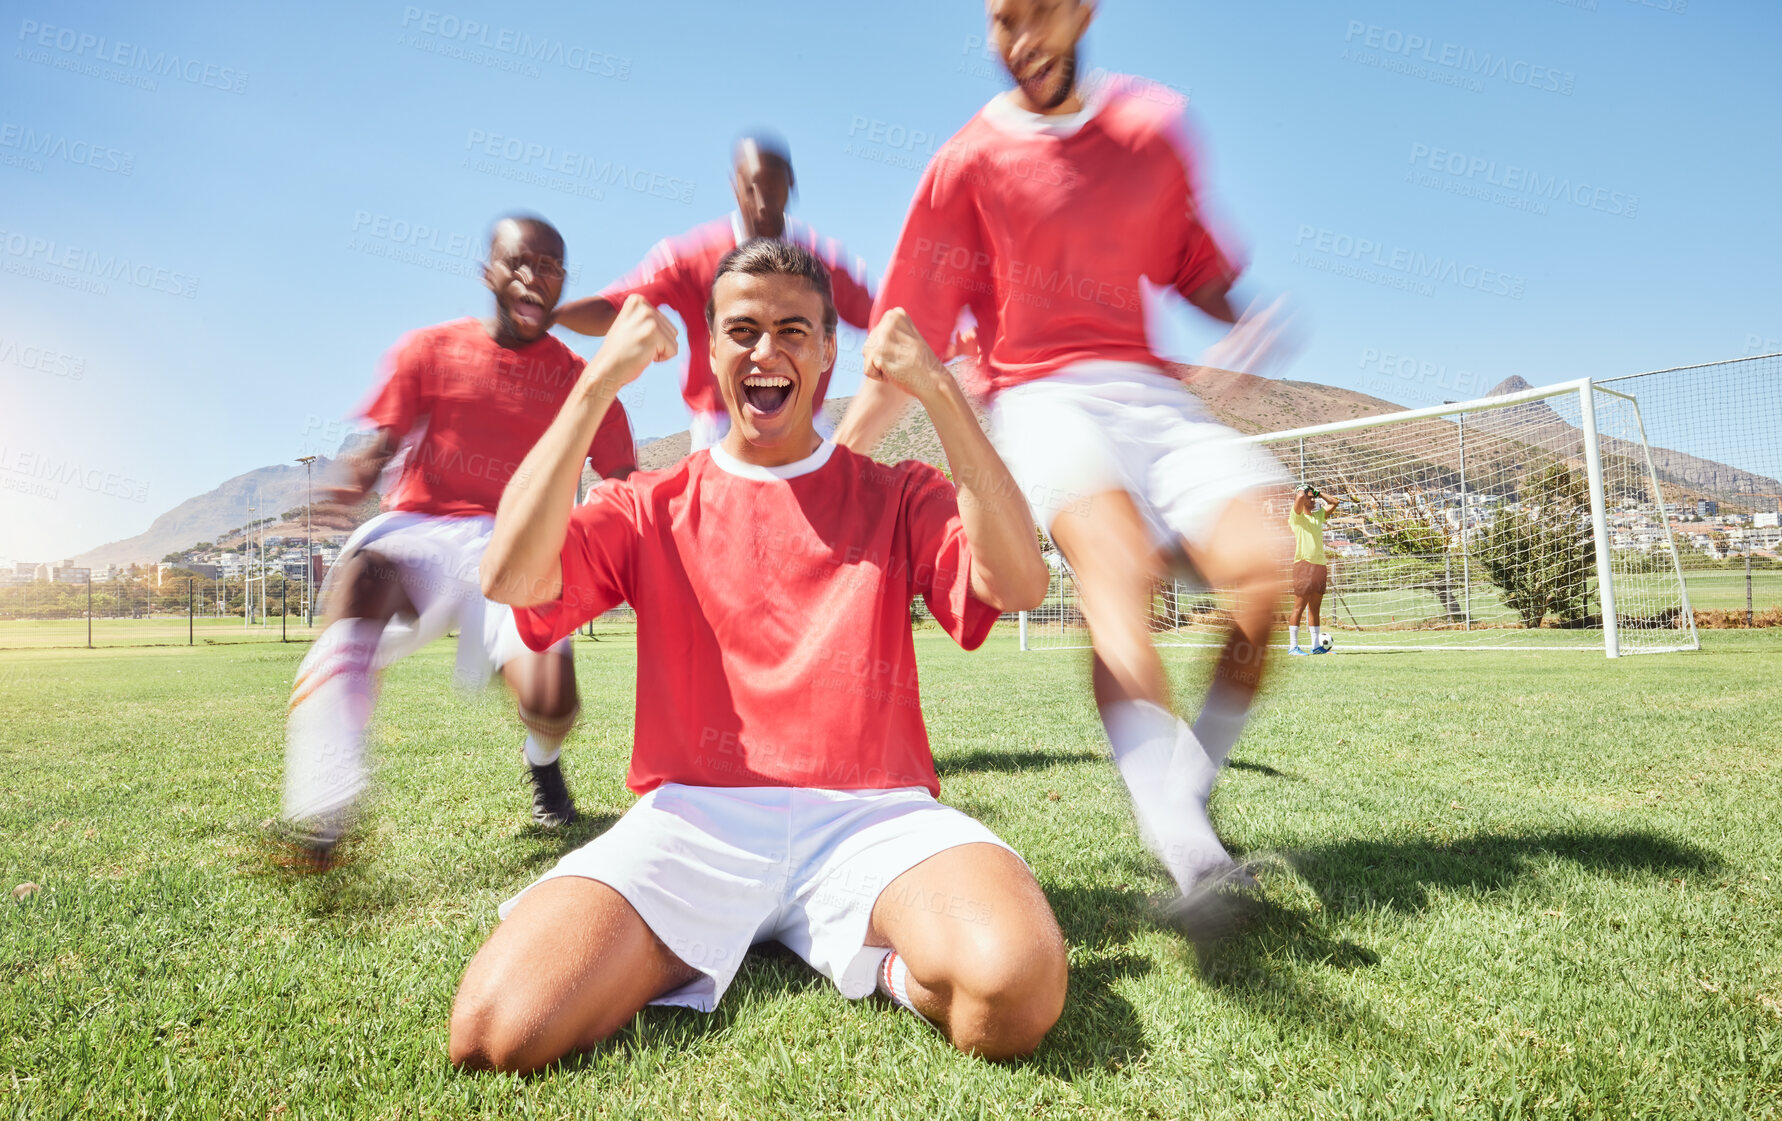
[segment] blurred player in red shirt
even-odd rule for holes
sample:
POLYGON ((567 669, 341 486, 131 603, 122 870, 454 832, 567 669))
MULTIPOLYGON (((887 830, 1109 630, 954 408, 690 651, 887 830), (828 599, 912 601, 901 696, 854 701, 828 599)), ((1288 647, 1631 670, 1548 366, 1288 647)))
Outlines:
POLYGON ((1026 508, 953 378, 898 311, 885 315, 865 343, 866 376, 890 380, 923 403, 960 486, 923 462, 883 465, 822 439, 812 422, 816 385, 836 357, 835 314, 825 265, 804 248, 763 237, 725 257, 708 303, 709 353, 733 422, 722 442, 671 467, 603 484, 571 511, 580 452, 622 386, 676 351, 674 326, 638 296, 630 297, 570 400, 504 495, 482 574, 487 593, 512 604, 526 642, 540 648, 621 598, 638 614, 636 733, 628 785, 641 796, 619 821, 500 908, 504 919, 467 969, 452 1010, 450 1053, 460 1065, 531 1071, 608 1037, 649 1002, 712 1010, 753 943, 778 939, 855 1000, 877 990, 936 1024, 958 1049, 996 1059, 1033 1051, 1062 1011, 1067 969, 1063 940, 1045 897, 1024 862, 984 825, 935 799, 938 783, 922 716, 908 608, 921 595, 944 631, 968 650, 983 642, 1002 611, 1038 604, 1048 583, 1026 508))
MULTIPOLYGON (((1267 348, 1273 329, 1266 316, 1239 318, 1227 297, 1239 268, 1206 217, 1180 96, 1142 80, 1112 75, 1088 89, 1077 78, 1078 45, 1096 10, 1091 0, 988 0, 989 34, 1016 86, 988 104, 938 151, 918 187, 874 311, 903 306, 932 347, 943 348, 969 310, 991 390, 993 439, 1040 523, 1060 547, 1074 574, 1093 639, 1093 692, 1144 837, 1181 889, 1169 915, 1186 925, 1226 912, 1223 887, 1254 882, 1224 851, 1206 816, 1207 797, 1252 703, 1282 586, 1286 540, 1262 496, 1286 481, 1272 460, 1207 419, 1187 389, 1166 374, 1145 329, 1145 287, 1173 291, 1216 319, 1235 324, 1220 361, 1241 365, 1267 348), (1174 714, 1166 676, 1148 633, 1153 583, 1182 554, 1208 583, 1236 594, 1231 629, 1204 710, 1192 729, 1174 714)), ((837 442, 863 452, 873 448, 906 404, 895 385, 866 384, 837 432, 837 442)))
MULTIPOLYGON (((401 449, 405 454, 381 512, 351 535, 324 588, 330 621, 299 669, 289 705, 284 806, 285 829, 310 867, 329 868, 367 780, 363 741, 383 667, 454 630, 459 632, 457 666, 460 683, 479 686, 498 670, 516 696, 520 717, 529 732, 522 748, 534 789, 533 818, 548 828, 574 821, 575 809, 561 772, 559 749, 580 711, 568 639, 541 653, 525 648, 506 608, 484 599, 477 570, 503 488, 579 380, 585 362, 547 332, 563 279, 564 241, 551 224, 532 216, 500 219, 493 228, 484 280, 496 298, 493 317, 449 322, 410 333, 387 356, 383 380, 362 414, 376 430, 366 446, 341 458, 347 478, 333 489, 336 502, 357 503, 401 449)), ((616 403, 581 451, 602 477, 623 477, 635 469, 635 447, 628 419, 616 403)))
MULTIPOLYGON (((797 244, 822 258, 832 277, 834 302, 841 320, 864 329, 874 301, 863 260, 848 256, 842 246, 785 213, 795 181, 788 150, 776 137, 757 135, 741 138, 734 148, 732 182, 738 210, 655 245, 635 271, 591 297, 566 302, 556 311, 555 323, 585 335, 604 335, 627 296, 640 293, 652 306, 672 308, 681 318, 687 331, 686 364, 681 392, 690 412, 691 450, 696 451, 716 444, 726 432, 730 418, 710 366, 704 312, 720 259, 750 237, 768 237, 797 244)), ((820 412, 832 371, 824 370, 816 388, 815 405, 820 412)))

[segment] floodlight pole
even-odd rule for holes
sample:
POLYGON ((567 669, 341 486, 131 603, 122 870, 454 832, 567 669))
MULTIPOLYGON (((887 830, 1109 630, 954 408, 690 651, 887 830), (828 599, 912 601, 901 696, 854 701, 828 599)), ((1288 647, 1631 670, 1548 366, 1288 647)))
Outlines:
POLYGON ((313 576, 313 546, 311 520, 313 504, 313 464, 317 457, 314 454, 297 458, 296 462, 303 464, 306 468, 307 491, 306 506, 306 542, 305 583, 306 627, 313 628, 314 601, 313 576))
MULTIPOLYGON (((1610 555, 1603 473, 1595 407, 1594 384, 1590 379, 1583 379, 1579 389, 1591 517, 1593 530, 1599 597, 1603 615, 1605 655, 1610 658, 1619 657, 1618 622, 1610 555)), ((1668 516, 1664 510, 1661 496, 1659 512, 1668 525, 1668 516)))
MULTIPOLYGON (((243 564, 244 580, 244 629, 250 628, 253 612, 251 591, 252 581, 248 566, 243 564)), ((251 523, 257 508, 250 504, 247 508, 249 525, 243 529, 244 546, 251 561, 252 554, 251 523)))

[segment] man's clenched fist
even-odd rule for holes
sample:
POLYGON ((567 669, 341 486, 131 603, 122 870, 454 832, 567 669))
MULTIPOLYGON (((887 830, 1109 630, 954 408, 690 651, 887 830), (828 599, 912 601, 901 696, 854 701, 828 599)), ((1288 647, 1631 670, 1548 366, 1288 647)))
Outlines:
POLYGON ((862 350, 865 376, 892 384, 920 400, 926 399, 934 390, 945 385, 952 377, 915 327, 907 313, 901 308, 893 308, 886 313, 869 333, 862 350))

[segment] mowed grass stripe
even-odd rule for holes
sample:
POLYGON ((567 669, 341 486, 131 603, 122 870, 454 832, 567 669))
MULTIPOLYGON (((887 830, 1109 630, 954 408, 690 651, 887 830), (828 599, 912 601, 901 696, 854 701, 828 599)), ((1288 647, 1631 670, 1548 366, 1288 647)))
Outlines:
MULTIPOLYGON (((449 687, 451 647, 443 643, 389 671, 377 724, 378 788, 353 866, 322 879, 294 881, 268 871, 257 829, 278 805, 285 695, 303 645, 0 653, 0 886, 43 885, 24 901, 0 896, 0 1115, 932 1117, 1777 1116, 1782 1103, 1782 840, 1776 822, 1779 651, 1764 633, 1707 632, 1703 653, 1610 661, 1569 652, 1368 654, 1282 661, 1213 803, 1216 822, 1235 849, 1280 854, 1262 921, 1246 936, 1198 953, 1151 924, 1146 898, 1166 885, 1135 833, 1089 701, 1080 653, 1019 654, 1008 635, 970 656, 928 631, 918 638, 926 707, 947 800, 983 818, 1029 858, 1071 942, 1072 988, 1064 1019, 1030 1062, 995 1067, 954 1055, 929 1029, 877 1002, 847 1003, 793 958, 755 954, 715 1016, 651 1010, 615 1042, 548 1075, 527 1079, 458 1076, 445 1061, 446 1016, 462 968, 495 922, 495 905, 625 809, 634 644, 620 635, 577 645, 586 716, 568 747, 571 781, 589 821, 559 838, 531 829, 511 705, 499 689, 465 697, 449 687)), ((1199 691, 1209 651, 1166 654, 1184 697, 1199 691)))

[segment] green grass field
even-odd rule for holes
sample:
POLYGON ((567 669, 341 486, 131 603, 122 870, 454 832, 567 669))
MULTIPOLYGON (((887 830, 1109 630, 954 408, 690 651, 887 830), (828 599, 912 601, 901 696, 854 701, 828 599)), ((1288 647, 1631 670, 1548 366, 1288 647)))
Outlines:
MULTIPOLYGON (((451 692, 447 643, 390 670, 374 735, 382 761, 372 817, 347 869, 302 881, 271 870, 258 831, 278 805, 285 696, 302 644, 0 652, 0 886, 42 885, 21 901, 0 894, 0 1116, 11 1117, 951 1117, 1782 1117, 1782 764, 1782 651, 1763 633, 1706 632, 1701 653, 1613 661, 1560 652, 1368 654, 1279 662, 1263 705, 1214 799, 1215 822, 1234 849, 1282 853, 1261 921, 1245 934, 1198 953, 1148 920, 1146 901, 1166 880, 1138 843, 1088 699, 1080 654, 1020 654, 1007 634, 970 656, 930 632, 918 639, 944 798, 986 821, 1030 860, 1071 944, 1071 992, 1063 1018, 1031 1061, 993 1066, 957 1055, 918 1020, 877 1001, 847 1003, 794 958, 754 955, 715 1015, 649 1010, 615 1041, 540 1077, 458 1075, 446 1061, 447 1015, 460 972, 495 923, 495 905, 625 809, 633 647, 624 637, 577 643, 587 713, 568 749, 570 779, 588 820, 561 838, 531 828, 512 709, 499 691, 466 698, 451 692)), ((1205 676, 1205 651, 1165 654, 1185 692, 1205 676)))

